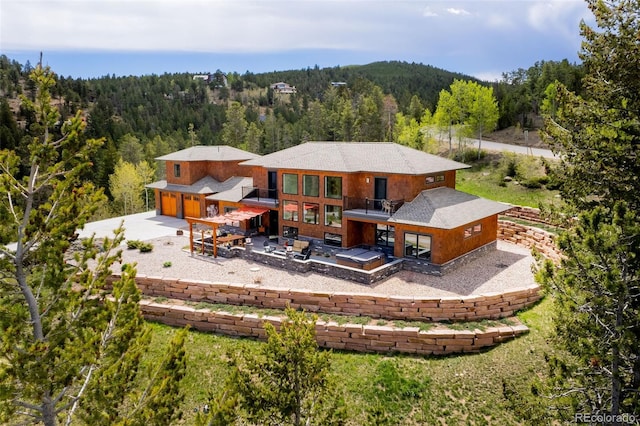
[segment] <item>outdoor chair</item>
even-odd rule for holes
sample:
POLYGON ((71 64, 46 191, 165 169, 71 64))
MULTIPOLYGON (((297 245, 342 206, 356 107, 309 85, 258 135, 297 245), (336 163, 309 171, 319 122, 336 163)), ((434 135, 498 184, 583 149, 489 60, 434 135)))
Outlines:
POLYGON ((266 253, 270 253, 274 251, 274 247, 270 245, 268 240, 265 240, 263 244, 264 248, 264 250, 266 253))
POLYGON ((389 200, 385 199, 381 201, 382 210, 390 215, 391 215, 392 211, 392 204, 391 200, 389 200))

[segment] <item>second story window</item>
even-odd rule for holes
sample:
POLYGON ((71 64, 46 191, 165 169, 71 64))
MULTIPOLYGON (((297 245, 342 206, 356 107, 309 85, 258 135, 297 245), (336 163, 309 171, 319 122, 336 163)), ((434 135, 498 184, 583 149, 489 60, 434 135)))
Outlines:
POLYGON ((295 174, 288 174, 284 173, 283 176, 282 192, 285 194, 291 194, 295 195, 298 194, 298 176, 295 174))
POLYGON ((174 177, 178 178, 179 177, 181 176, 181 169, 180 164, 174 164, 174 177))
POLYGON ((325 198, 333 198, 338 199, 342 198, 342 177, 328 176, 325 179, 325 198))
POLYGON ((303 175, 303 195, 308 196, 319 197, 319 176, 315 175, 303 175))

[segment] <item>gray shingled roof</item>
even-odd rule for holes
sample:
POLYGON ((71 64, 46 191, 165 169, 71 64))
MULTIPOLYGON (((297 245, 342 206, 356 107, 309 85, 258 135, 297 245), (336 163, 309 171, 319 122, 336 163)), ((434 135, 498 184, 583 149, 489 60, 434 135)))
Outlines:
POLYGON ((238 161, 255 159, 261 157, 258 155, 232 147, 224 145, 219 146, 194 146, 156 158, 156 160, 183 161, 238 161))
MULTIPOLYGON (((148 188, 155 189, 192 194, 210 194, 223 193, 234 189, 239 186, 253 186, 253 179, 245 177, 232 177, 223 182, 220 182, 209 176, 207 176, 190 185, 168 184, 166 180, 158 181, 147 185, 148 188)), ((241 197, 237 200, 238 202, 241 197)))
POLYGON ((231 177, 221 184, 218 192, 214 194, 207 196, 206 199, 211 200, 219 200, 233 202, 240 202, 243 198, 243 187, 253 187, 253 179, 249 177, 231 177))
POLYGON ((508 205, 488 200, 447 187, 440 187, 421 192, 413 201, 403 204, 387 222, 419 225, 442 229, 451 229, 471 223, 492 215, 501 213, 512 207, 508 205))
POLYGON ((379 142, 307 142, 302 144, 254 159, 243 162, 242 165, 261 166, 268 168, 312 170, 335 172, 371 172, 417 175, 469 168, 464 164, 393 143, 379 142))

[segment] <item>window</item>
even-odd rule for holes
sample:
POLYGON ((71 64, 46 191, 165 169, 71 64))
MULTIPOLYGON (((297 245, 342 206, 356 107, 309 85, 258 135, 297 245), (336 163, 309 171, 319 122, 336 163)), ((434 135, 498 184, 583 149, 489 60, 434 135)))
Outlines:
POLYGON ((180 177, 181 173, 181 169, 180 164, 174 164, 174 177, 180 177))
POLYGON ((308 196, 319 197, 319 176, 315 175, 303 175, 303 195, 308 196))
POLYGON ((298 203, 294 201, 283 201, 283 220, 298 221, 298 203))
POLYGON ((298 194, 298 175, 294 174, 283 174, 283 190, 282 190, 284 194, 291 194, 295 195, 298 194))
POLYGON ((483 224, 479 223, 472 226, 465 228, 464 233, 464 239, 469 238, 482 232, 482 225, 483 224))
POLYGON ((283 226, 283 234, 282 234, 284 238, 288 238, 297 239, 298 235, 298 229, 297 227, 283 226))
POLYGON ((313 203, 303 203, 303 219, 305 223, 314 224, 319 224, 319 204, 313 203))
POLYGON ((425 179, 425 183, 428 184, 432 184, 438 182, 442 182, 445 180, 445 176, 443 175, 436 175, 434 176, 427 176, 425 179))
POLYGON ((390 226, 381 224, 377 224, 376 235, 376 245, 381 246, 393 247, 395 242, 395 231, 394 226, 390 226))
POLYGON ((430 260, 431 256, 431 241, 432 239, 430 235, 417 234, 411 233, 405 233, 405 257, 414 258, 422 260, 430 260))
POLYGON ((342 177, 328 176, 325 179, 325 198, 333 198, 338 199, 342 198, 342 177))
POLYGON ((336 246, 341 247, 342 245, 342 238, 341 234, 329 233, 328 232, 324 234, 324 244, 332 246, 336 246))
POLYGON ((327 226, 338 227, 342 227, 342 208, 339 206, 325 205, 325 215, 324 224, 327 226))

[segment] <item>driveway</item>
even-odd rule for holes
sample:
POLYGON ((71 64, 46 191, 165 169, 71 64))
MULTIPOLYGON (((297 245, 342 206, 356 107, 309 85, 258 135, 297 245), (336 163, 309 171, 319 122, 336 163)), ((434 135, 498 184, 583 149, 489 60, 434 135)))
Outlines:
POLYGON ((125 234, 125 240, 147 240, 176 234, 176 229, 188 229, 188 225, 185 220, 166 216, 157 216, 155 210, 121 217, 112 218, 86 224, 84 229, 79 232, 79 238, 85 238, 94 234, 98 239, 106 236, 113 237, 113 231, 124 222, 125 234))

